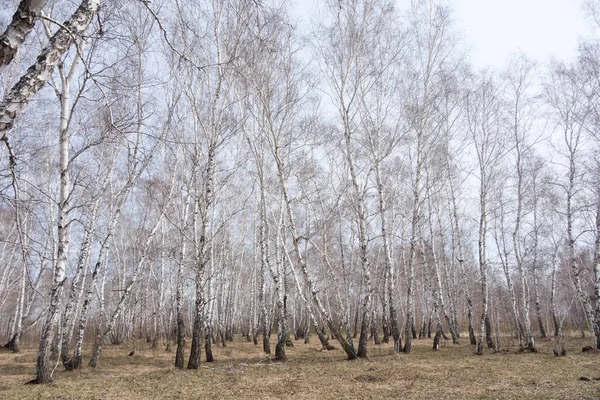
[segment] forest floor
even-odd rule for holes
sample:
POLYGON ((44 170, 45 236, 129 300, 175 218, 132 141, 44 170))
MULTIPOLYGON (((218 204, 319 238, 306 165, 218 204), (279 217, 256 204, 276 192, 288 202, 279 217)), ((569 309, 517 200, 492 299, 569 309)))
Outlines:
POLYGON ((57 399, 113 399, 136 398, 142 399, 167 398, 239 399, 393 399, 470 399, 600 399, 600 352, 580 352, 583 345, 589 344, 589 340, 567 338, 567 357, 556 358, 552 353, 553 341, 538 339, 539 353, 520 353, 510 338, 503 339, 504 350, 497 353, 488 350, 484 356, 474 356, 474 349, 463 336, 460 346, 446 342, 437 353, 431 350, 431 339, 413 340, 413 352, 394 356, 391 344, 377 346, 369 343, 369 360, 346 361, 342 350, 322 351, 315 336, 307 346, 300 340, 286 349, 288 362, 273 362, 263 354, 260 347, 239 338, 223 347, 212 346, 216 362, 202 364, 198 371, 174 370, 174 353, 152 348, 141 342, 134 356, 127 356, 132 346, 106 346, 97 368, 67 372, 58 367, 54 376, 54 382, 46 385, 24 385, 35 376, 35 349, 27 349, 18 354, 0 351, 0 399, 52 398, 57 399))

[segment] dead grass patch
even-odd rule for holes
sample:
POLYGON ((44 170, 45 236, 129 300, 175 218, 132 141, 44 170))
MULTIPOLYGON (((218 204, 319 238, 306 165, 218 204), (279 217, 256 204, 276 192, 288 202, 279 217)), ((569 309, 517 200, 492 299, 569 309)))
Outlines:
POLYGON ((166 352, 162 349, 139 349, 134 356, 128 357, 130 346, 107 346, 97 368, 67 372, 57 368, 54 383, 47 385, 23 385, 35 374, 35 348, 27 349, 18 354, 0 353, 0 398, 15 399, 40 398, 52 399, 195 398, 227 399, 262 398, 324 399, 389 398, 421 399, 425 398, 454 399, 459 398, 600 399, 600 364, 600 353, 581 353, 582 339, 569 339, 566 357, 555 358, 552 351, 553 342, 539 340, 539 353, 521 353, 507 342, 507 351, 476 356, 468 343, 454 346, 447 343, 435 352, 430 349, 431 340, 416 340, 411 354, 392 355, 392 345, 370 346, 368 360, 346 361, 342 350, 322 351, 316 340, 307 346, 301 340, 287 350, 288 362, 274 362, 263 354, 260 347, 241 339, 224 347, 213 346, 216 362, 203 363, 198 371, 177 370, 173 368, 174 352, 166 352))

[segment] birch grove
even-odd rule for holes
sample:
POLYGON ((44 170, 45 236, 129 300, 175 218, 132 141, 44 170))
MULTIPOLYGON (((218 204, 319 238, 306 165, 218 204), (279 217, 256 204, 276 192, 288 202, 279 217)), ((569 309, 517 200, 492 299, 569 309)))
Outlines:
MULTIPOLYGON (((38 348, 35 383, 51 383, 55 368, 70 370, 101 365, 103 348, 110 345, 172 350, 174 368, 195 370, 216 358, 212 350, 241 336, 265 354, 280 362, 294 357, 286 349, 299 339, 330 351, 339 346, 347 359, 369 359, 369 349, 392 340, 394 353, 409 353, 419 336, 435 350, 467 340, 479 355, 513 344, 522 351, 535 352, 540 341, 554 336, 556 356, 564 355, 565 330, 579 331, 595 349, 600 349, 600 173, 599 162, 600 41, 592 35, 582 40, 576 59, 535 64, 525 54, 512 55, 501 70, 473 68, 450 3, 442 0, 413 1, 404 8, 389 0, 324 1, 312 20, 300 20, 293 6, 284 1, 40 1, 14 1, 0 39, 0 337, 6 351, 18 352, 25 346, 38 348)), ((588 2, 588 14, 597 21, 595 2, 588 2)))

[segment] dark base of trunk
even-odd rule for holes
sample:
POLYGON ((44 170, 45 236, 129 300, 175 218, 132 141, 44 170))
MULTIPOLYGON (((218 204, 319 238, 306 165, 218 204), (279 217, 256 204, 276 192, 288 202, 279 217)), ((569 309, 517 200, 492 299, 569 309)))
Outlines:
POLYGON ((537 352, 537 348, 535 346, 535 342, 532 335, 532 337, 529 337, 527 341, 526 350, 527 350, 534 353, 537 352))
POLYGON ((186 339, 185 326, 182 315, 181 316, 179 310, 177 314, 176 329, 176 349, 175 368, 183 370, 184 366, 185 358, 184 352, 186 339))
POLYGON ((408 337, 405 343, 403 349, 402 347, 402 352, 407 353, 407 354, 411 352, 412 346, 412 340, 409 338, 408 337))
POLYGON ((51 383, 52 381, 51 379, 46 381, 39 381, 36 377, 36 379, 31 380, 25 383, 26 385, 43 384, 47 383, 51 383))
POLYGON ((263 338, 263 351, 267 354, 271 354, 269 339, 267 335, 264 335, 263 338))
POLYGON ((276 344, 275 349, 275 355, 274 360, 279 361, 283 361, 287 360, 287 357, 285 353, 285 340, 281 340, 276 344))
POLYGON ((75 369, 75 365, 73 360, 72 358, 65 354, 61 355, 63 367, 68 371, 73 371, 71 370, 75 369))
POLYGON ((206 358, 206 362, 212 362, 214 361, 214 357, 213 357, 210 339, 210 336, 206 338, 205 347, 206 358))
POLYGON ((179 349, 179 345, 178 348, 176 352, 175 367, 176 368, 182 370, 184 369, 184 360, 185 356, 184 355, 183 348, 179 349))
POLYGON ((431 322, 431 318, 428 323, 427 334, 427 338, 431 338, 432 337, 431 322))
POLYGON ((473 345, 477 345, 477 341, 475 336, 474 331, 472 327, 469 328, 469 332, 470 344, 473 345))
MULTIPOLYGON (((336 348, 330 344, 328 340, 325 336, 322 331, 317 331, 317 335, 319 339, 323 349, 325 349, 328 351, 334 350, 336 348)), ((305 339, 305 343, 307 343, 306 341, 306 337, 305 339)))
POLYGON ((554 338, 559 337, 560 333, 560 329, 559 326, 560 326, 558 318, 556 315, 553 315, 554 331, 554 338))
POLYGON ((26 383, 29 384, 44 384, 53 382, 52 375, 52 368, 44 368, 39 358, 36 364, 36 378, 26 383))
POLYGON ((382 343, 389 343, 389 340, 391 335, 391 331, 387 317, 384 316, 382 320, 382 326, 383 336, 382 343))
POLYGON ((353 345, 350 341, 346 340, 340 331, 337 330, 331 321, 328 321, 328 326, 331 332, 340 344, 342 348, 346 354, 348 360, 353 360, 358 358, 357 354, 353 345))
POLYGON ((476 354, 479 355, 483 355, 483 344, 484 343, 480 342, 476 344, 476 354))
POLYGON ((357 357, 362 358, 368 358, 367 349, 367 345, 369 333, 369 321, 367 313, 363 313, 363 317, 361 325, 361 329, 358 346, 357 357))
MULTIPOLYGON (((375 345, 379 345, 381 344, 381 340, 379 336, 379 330, 376 322, 373 318, 371 325, 371 336, 373 339, 375 345)), ((385 327, 384 330, 385 332, 385 327)))
POLYGON ((14 353, 16 353, 20 352, 19 345, 19 341, 17 335, 13 335, 13 337, 2 347, 14 353))
POLYGON ((438 349, 439 351, 440 341, 440 337, 442 336, 440 332, 439 331, 434 335, 433 346, 433 350, 437 351, 438 349))
POLYGON ((402 343, 400 335, 398 333, 397 337, 395 334, 394 337, 394 353, 397 354, 401 352, 402 348, 402 343))
POLYGON ((547 335, 545 327, 543 322, 541 318, 539 316, 538 319, 538 324, 540 331, 540 336, 543 338, 547 338, 547 335))
POLYGON ((488 314, 485 318, 485 327, 486 343, 488 348, 495 350, 497 350, 497 346, 492 337, 492 330, 491 321, 488 314))

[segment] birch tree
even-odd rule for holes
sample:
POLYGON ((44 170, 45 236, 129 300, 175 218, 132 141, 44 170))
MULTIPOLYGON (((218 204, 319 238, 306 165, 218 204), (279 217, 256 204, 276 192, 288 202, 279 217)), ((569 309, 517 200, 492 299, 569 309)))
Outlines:
POLYGON ((523 311, 524 326, 526 337, 525 347, 532 352, 536 352, 535 341, 532 331, 530 313, 530 289, 525 268, 525 262, 522 247, 523 240, 521 234, 528 191, 528 183, 525 176, 527 159, 531 156, 532 142, 528 142, 527 138, 533 136, 534 110, 535 105, 531 93, 534 78, 535 64, 523 56, 517 56, 512 59, 507 73, 508 97, 508 106, 511 111, 510 125, 513 135, 513 152, 515 160, 516 182, 516 205, 514 227, 512 234, 512 246, 516 265, 521 287, 521 304, 523 311))
POLYGON ((557 180, 556 185, 563 191, 565 204, 564 214, 566 222, 565 247, 565 255, 568 260, 571 272, 571 279, 579 301, 582 307, 591 332, 593 337, 596 338, 595 318, 592 304, 582 285, 582 275, 583 269, 577 257, 578 245, 576 241, 580 236, 579 232, 578 219, 581 209, 578 203, 584 173, 581 163, 585 140, 585 133, 584 126, 586 113, 584 107, 586 103, 581 100, 585 92, 580 91, 577 82, 577 69, 563 64, 555 64, 545 88, 547 101, 555 112, 555 122, 561 133, 561 143, 556 145, 567 167, 563 172, 563 179, 557 180))
POLYGON ((485 334, 488 347, 496 348, 490 333, 489 310, 488 259, 487 248, 488 224, 489 217, 488 212, 488 202, 500 162, 505 152, 505 140, 502 136, 501 128, 502 124, 502 119, 498 95, 498 88, 494 78, 487 73, 483 73, 476 78, 474 90, 467 94, 467 109, 468 131, 472 141, 477 162, 479 190, 478 260, 481 283, 482 299, 482 315, 480 320, 476 354, 483 355, 483 342, 485 334))

